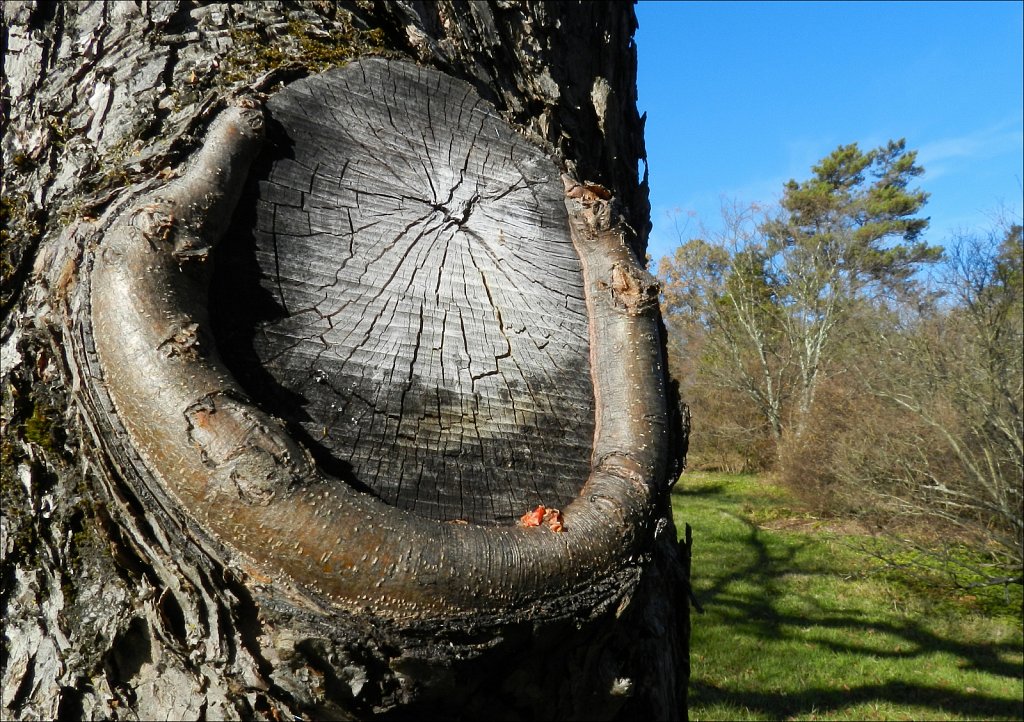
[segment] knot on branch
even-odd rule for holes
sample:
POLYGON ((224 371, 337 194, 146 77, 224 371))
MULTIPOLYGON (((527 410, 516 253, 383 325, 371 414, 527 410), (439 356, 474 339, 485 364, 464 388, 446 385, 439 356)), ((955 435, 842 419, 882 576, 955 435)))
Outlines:
POLYGON ((581 209, 580 217, 585 223, 589 231, 593 235, 608 231, 620 221, 616 200, 610 190, 599 184, 591 183, 580 183, 567 174, 562 174, 561 178, 565 191, 566 199, 576 203, 581 209))
POLYGON ((213 478, 218 479, 248 504, 268 505, 279 493, 301 483, 305 474, 309 474, 308 463, 300 449, 292 442, 283 429, 275 429, 262 422, 252 411, 250 405, 236 400, 224 392, 208 395, 186 408, 184 413, 189 441, 198 448, 204 464, 211 469, 213 478))
POLYGON ((133 231, 147 241, 155 248, 160 244, 168 243, 173 238, 176 220, 175 209, 173 201, 159 197, 154 197, 148 202, 142 205, 133 212, 128 220, 133 231))
POLYGON ((178 357, 187 360, 195 360, 203 355, 204 350, 200 340, 200 326, 193 322, 184 324, 175 330, 173 334, 157 347, 169 358, 178 357))
POLYGON ((612 266, 609 287, 613 304, 632 316, 653 314, 658 308, 660 288, 660 284, 655 277, 645 270, 634 265, 617 263, 612 266))

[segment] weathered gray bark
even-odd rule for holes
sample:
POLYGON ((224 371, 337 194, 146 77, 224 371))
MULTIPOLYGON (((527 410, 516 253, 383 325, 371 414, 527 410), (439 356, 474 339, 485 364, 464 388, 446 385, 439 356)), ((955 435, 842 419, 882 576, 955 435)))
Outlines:
POLYGON ((684 575, 667 501, 678 423, 669 416, 653 291, 640 268, 649 207, 636 165, 643 158, 642 121, 636 116, 632 8, 621 4, 391 3, 357 4, 5 3, 3 355, 2 703, 5 716, 80 718, 488 717, 502 719, 684 717, 687 619, 684 575), (522 527, 515 518, 539 504, 562 509, 562 526, 522 527))

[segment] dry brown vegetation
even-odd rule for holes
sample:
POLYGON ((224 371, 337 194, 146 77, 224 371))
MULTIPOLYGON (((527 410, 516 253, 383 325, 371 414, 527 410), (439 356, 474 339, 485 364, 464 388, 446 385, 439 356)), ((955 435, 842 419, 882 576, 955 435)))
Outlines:
POLYGON ((949 240, 943 252, 919 243, 913 217, 925 199, 906 190, 906 180, 919 173, 911 152, 888 146, 888 171, 869 185, 867 157, 843 147, 816 167, 812 181, 787 184, 781 210, 749 209, 725 213, 725 233, 684 242, 659 267, 675 372, 693 415, 690 467, 727 472, 770 471, 814 516, 853 520, 904 539, 923 566, 944 568, 956 586, 1020 583, 1024 541, 1022 396, 1024 325, 1021 224, 1003 219, 987 231, 965 232, 949 240), (904 177, 881 196, 907 194, 898 209, 881 212, 869 196, 894 176, 901 167, 904 177))

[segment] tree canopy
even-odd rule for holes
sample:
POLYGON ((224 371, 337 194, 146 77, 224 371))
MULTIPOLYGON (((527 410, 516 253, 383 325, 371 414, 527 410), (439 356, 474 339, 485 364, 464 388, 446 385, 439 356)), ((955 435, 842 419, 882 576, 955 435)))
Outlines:
POLYGON ((929 196, 910 185, 923 171, 902 139, 865 152, 855 144, 841 146, 814 166, 809 180, 786 182, 779 209, 765 210, 756 206, 726 212, 726 231, 717 238, 688 240, 660 264, 666 310, 672 318, 710 332, 705 347, 717 383, 747 396, 755 403, 777 443, 789 425, 800 432, 831 354, 842 336, 842 321, 856 305, 906 291, 913 286, 916 271, 940 258, 943 250, 920 239, 929 222, 919 214, 929 196))

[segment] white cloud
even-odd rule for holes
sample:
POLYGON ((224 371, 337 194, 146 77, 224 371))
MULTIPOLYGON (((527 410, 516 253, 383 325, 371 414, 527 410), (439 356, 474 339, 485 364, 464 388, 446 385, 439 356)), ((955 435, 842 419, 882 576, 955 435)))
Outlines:
POLYGON ((926 169, 926 180, 934 180, 955 170, 965 162, 987 159, 1015 152, 1019 157, 1024 147, 1024 132, 1021 115, 1011 119, 955 137, 945 138, 926 143, 919 148, 918 162, 926 169))

